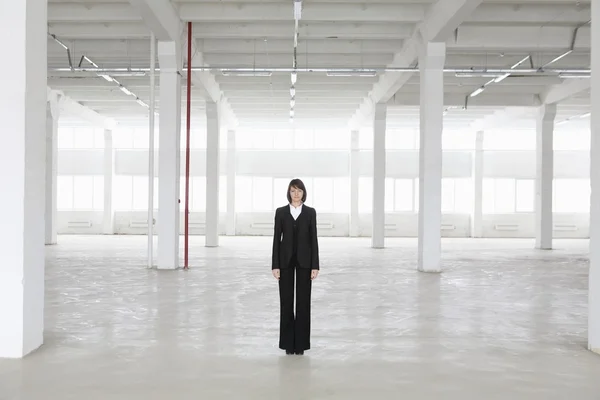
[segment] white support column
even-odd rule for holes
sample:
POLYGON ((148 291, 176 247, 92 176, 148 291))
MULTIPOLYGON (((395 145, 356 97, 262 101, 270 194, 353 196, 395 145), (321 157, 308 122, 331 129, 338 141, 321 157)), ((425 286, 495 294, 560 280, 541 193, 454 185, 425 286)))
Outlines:
POLYGON ((420 76, 420 125, 419 204, 418 270, 425 272, 441 272, 441 197, 442 163, 442 145, 444 88, 443 69, 445 61, 446 48, 444 43, 425 43, 420 50, 419 60, 420 76))
POLYGON ((57 96, 53 95, 48 99, 46 110, 46 171, 45 178, 46 196, 45 201, 46 205, 45 212, 45 245, 52 245, 57 243, 57 183, 58 161, 58 124, 60 112, 57 96))
POLYGON ((554 123, 556 112, 556 104, 547 104, 539 108, 537 116, 536 169, 536 206, 535 211, 536 217, 536 248, 541 249, 552 249, 553 231, 553 208, 552 204, 554 171, 553 164, 553 145, 554 123))
POLYGON ((588 331, 588 349, 600 354, 600 75, 596 72, 600 71, 600 22, 600 3, 593 1, 591 7, 592 20, 596 22, 591 24, 591 67, 593 71, 591 81, 591 165, 590 173, 591 185, 590 236, 589 250, 590 254, 589 282, 588 331))
POLYGON ((206 104, 207 134, 206 173, 206 216, 205 247, 217 247, 219 244, 219 237, 218 233, 219 225, 219 197, 220 157, 219 140, 220 134, 218 105, 207 99, 206 104))
POLYGON ((23 0, 15 2, 0 1, 0 37, 4 37, 3 50, 11 57, 0 64, 0 74, 3 78, 0 100, 0 120, 2 124, 2 143, 0 148, 0 186, 2 193, 0 197, 0 256, 0 358, 21 358, 43 345, 44 324, 45 212, 46 105, 47 99, 47 0, 23 0))
POLYGON ((373 182, 372 226, 372 248, 385 248, 385 188, 386 166, 386 154, 385 141, 387 117, 387 104, 381 103, 376 105, 375 112, 374 121, 373 182))
POLYGON ((175 42, 158 42, 158 53, 160 68, 160 109, 159 132, 159 194, 157 224, 157 269, 179 269, 180 203, 180 167, 181 151, 180 147, 181 133, 181 76, 179 72, 181 68, 180 45, 175 42))
POLYGON ((471 220, 471 236, 474 238, 479 238, 483 237, 482 226, 482 221, 483 213, 482 209, 483 201, 483 178, 484 156, 483 148, 484 134, 483 130, 476 133, 476 139, 475 150, 473 159, 472 174, 474 193, 473 212, 471 220))
POLYGON ((360 165, 359 138, 360 132, 356 130, 351 131, 350 156, 350 183, 351 201, 350 224, 350 237, 358 237, 360 234, 360 224, 359 209, 358 205, 359 201, 359 187, 360 165))
POLYGON ((103 223, 103 234, 110 235, 114 234, 114 218, 113 195, 114 165, 114 160, 113 131, 106 129, 104 132, 104 200, 103 223))
POLYGON ((235 236, 236 232, 236 220, 235 207, 236 193, 235 189, 236 173, 236 134, 235 130, 228 130, 227 137, 228 142, 227 145, 227 236, 235 236))

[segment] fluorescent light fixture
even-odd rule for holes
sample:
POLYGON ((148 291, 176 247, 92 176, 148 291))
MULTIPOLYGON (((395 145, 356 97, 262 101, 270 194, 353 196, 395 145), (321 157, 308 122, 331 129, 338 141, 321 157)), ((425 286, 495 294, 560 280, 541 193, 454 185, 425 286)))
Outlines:
POLYGON ((142 106, 149 108, 149 106, 144 102, 140 99, 138 97, 137 102, 137 103, 141 105, 142 106))
POLYGON ((549 65, 554 63, 565 57, 573 52, 573 50, 568 50, 568 51, 560 55, 554 59, 542 66, 542 68, 544 68, 549 65))
POLYGON ((302 15, 302 0, 294 0, 294 16, 295 20, 300 20, 302 15))
POLYGON ((494 79, 494 83, 498 83, 502 81, 511 75, 509 74, 511 73, 506 73, 506 74, 496 77, 496 79, 494 79))
POLYGON ((476 72, 470 73, 465 73, 457 72, 456 74, 455 72, 455 77, 474 78, 485 78, 483 77, 497 78, 499 74, 487 73, 474 73, 476 72))
POLYGON ((568 119, 565 119, 556 123, 555 125, 562 125, 570 121, 570 118, 566 118, 568 119))
POLYGON ((120 90, 124 92, 127 95, 133 95, 133 93, 129 91, 126 87, 122 86, 120 86, 120 90))
POLYGON ((96 68, 99 68, 97 64, 96 64, 90 59, 86 56, 82 57, 96 68))
POLYGON ((591 77, 591 75, 587 74, 588 75, 578 74, 558 74, 559 78, 570 79, 590 79, 591 77))
POLYGON ((98 75, 103 78, 107 81, 109 82, 113 82, 112 76, 111 78, 110 76, 105 74, 100 74, 102 75, 98 75))
POLYGON ((292 98, 290 101, 290 105, 292 109, 295 105, 295 98, 292 98))
POLYGON ((236 76, 257 77, 269 77, 272 75, 272 71, 254 71, 250 70, 246 71, 226 70, 221 70, 222 75, 225 76, 236 76))
POLYGON ((292 86, 290 89, 290 95, 293 97, 295 97, 296 91, 295 87, 292 86))
POLYGON ((295 85, 297 81, 297 74, 296 72, 292 72, 291 75, 291 81, 292 85, 295 85))
POLYGON ((290 110, 290 118, 293 118, 294 116, 294 110, 292 110, 294 109, 290 110))
POLYGON ((586 118, 591 116, 591 112, 589 112, 584 114, 583 114, 578 117, 580 118, 586 118))
POLYGON ((331 71, 327 71, 327 76, 334 77, 373 77, 377 75, 377 72, 372 70, 358 71, 337 71, 333 70, 331 71))
POLYGON ((478 95, 484 91, 485 89, 485 87, 481 86, 483 87, 481 87, 477 89, 469 95, 471 96, 469 97, 474 97, 478 95))

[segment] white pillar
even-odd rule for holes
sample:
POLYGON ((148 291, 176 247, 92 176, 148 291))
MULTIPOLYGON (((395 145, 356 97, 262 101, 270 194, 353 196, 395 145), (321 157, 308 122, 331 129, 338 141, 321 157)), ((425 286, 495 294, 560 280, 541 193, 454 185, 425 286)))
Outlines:
POLYGON ((160 68, 160 109, 159 132, 159 194, 157 224, 157 269, 179 269, 180 202, 180 165, 181 151, 180 147, 181 131, 181 77, 179 73, 181 66, 180 48, 179 43, 171 42, 158 42, 158 53, 160 68))
POLYGON ((556 104, 540 106, 537 116, 536 169, 536 206, 535 211, 536 217, 536 248, 541 249, 552 249, 553 229, 553 209, 552 205, 554 168, 553 170, 553 144, 554 122, 556 114, 556 104))
POLYGON ((385 248, 385 195, 386 157, 385 142, 387 115, 387 104, 381 103, 376 105, 374 120, 373 181, 372 225, 372 248, 385 248))
POLYGON ((593 20, 597 22, 591 24, 591 67, 593 71, 591 81, 591 166, 590 174, 591 184, 590 236, 589 251, 590 252, 589 285, 588 330, 588 349, 600 354, 600 75, 596 72, 600 71, 600 22, 600 3, 593 1, 591 7, 593 20))
POLYGON ((45 180, 46 196, 45 201, 46 205, 45 212, 45 245, 57 244, 57 183, 58 161, 58 125, 60 110, 59 111, 58 97, 52 93, 48 99, 46 110, 46 167, 45 180))
POLYGON ((235 190, 236 172, 236 132, 233 130, 228 130, 227 137, 228 142, 227 145, 227 231, 227 236, 235 236, 236 232, 236 221, 235 206, 236 194, 235 190))
POLYGON ((217 247, 219 244, 219 237, 218 233, 219 225, 219 179, 220 175, 219 144, 220 133, 218 104, 207 100, 206 105, 207 133, 206 172, 206 216, 205 247, 217 247))
POLYGON ((474 238, 481 238, 483 235, 482 223, 483 213, 482 209, 483 197, 483 178, 484 156, 483 148, 484 134, 483 130, 476 133, 476 139, 475 150, 473 160, 472 174, 474 194, 473 212, 471 222, 471 236, 474 238))
POLYGON ((351 149, 350 156, 350 185, 351 201, 350 224, 350 237, 358 237, 360 233, 360 224, 359 209, 358 205, 359 201, 359 187, 360 165, 359 138, 360 134, 358 130, 353 130, 351 133, 351 141, 350 145, 351 149))
POLYGON ((444 43, 426 43, 421 47, 419 57, 420 79, 420 125, 419 204, 418 270, 426 272, 441 272, 441 191, 442 169, 442 141, 443 121, 444 87, 443 71, 446 49, 444 43))
POLYGON ((113 195, 114 165, 114 157, 113 132, 108 129, 104 131, 104 195, 103 228, 103 234, 110 235, 114 234, 114 218, 113 195))
POLYGON ((45 195, 46 121, 47 81, 47 0, 22 0, 16 2, 0 1, 0 37, 4 37, 3 50, 11 56, 0 63, 0 75, 3 79, 0 100, 0 119, 2 126, 2 144, 0 148, 0 219, 2 227, 0 234, 0 358, 20 358, 35 350, 43 344, 44 317, 45 195))

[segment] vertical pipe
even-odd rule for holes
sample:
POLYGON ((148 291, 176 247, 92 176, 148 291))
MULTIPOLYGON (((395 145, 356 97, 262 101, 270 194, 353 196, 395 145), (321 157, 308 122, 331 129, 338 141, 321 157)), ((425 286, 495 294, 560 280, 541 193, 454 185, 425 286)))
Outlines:
POLYGON ((191 106, 191 86, 192 42, 192 23, 188 21, 188 37, 187 62, 188 66, 187 71, 187 104, 186 127, 186 160, 185 205, 185 244, 184 269, 189 269, 188 259, 189 261, 189 187, 190 165, 190 128, 191 106))
POLYGON ((156 40, 154 34, 151 32, 151 53, 150 86, 149 115, 149 166, 148 201, 148 267, 153 268, 153 234, 154 216, 153 212, 154 206, 154 163, 155 119, 155 70, 156 48, 156 40))

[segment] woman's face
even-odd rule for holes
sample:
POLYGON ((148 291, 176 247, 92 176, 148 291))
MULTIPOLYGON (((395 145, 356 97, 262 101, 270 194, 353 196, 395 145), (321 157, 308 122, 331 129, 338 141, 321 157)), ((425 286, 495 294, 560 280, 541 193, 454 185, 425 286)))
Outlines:
POLYGON ((293 202, 301 202, 303 195, 303 191, 300 189, 292 186, 290 189, 290 195, 292 199, 293 202))

